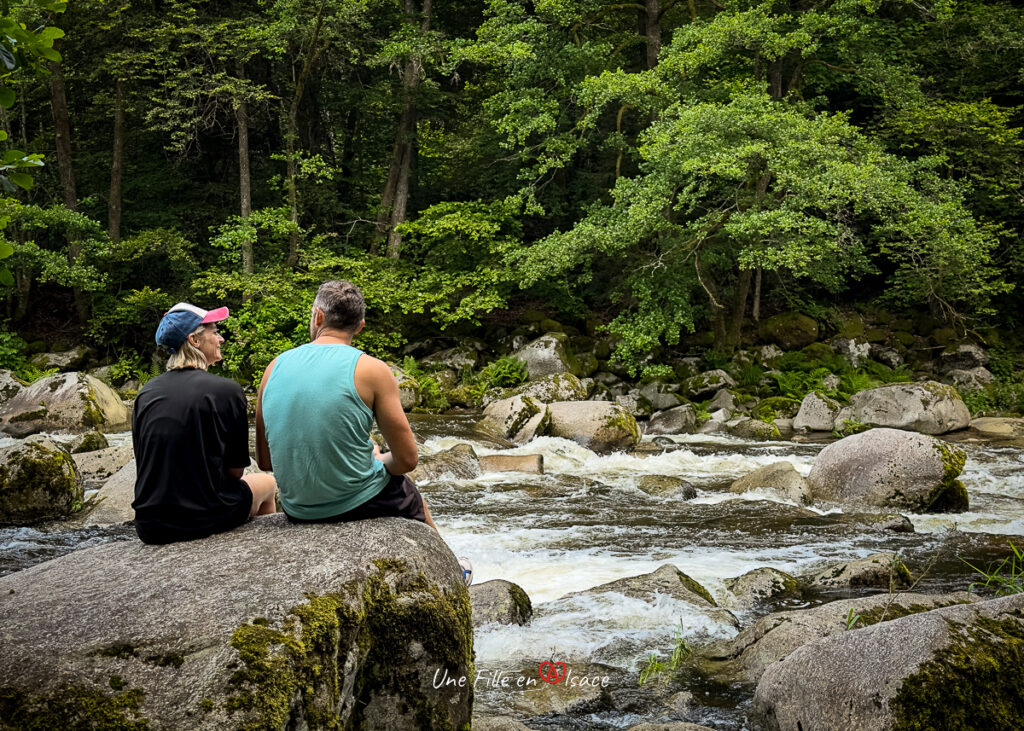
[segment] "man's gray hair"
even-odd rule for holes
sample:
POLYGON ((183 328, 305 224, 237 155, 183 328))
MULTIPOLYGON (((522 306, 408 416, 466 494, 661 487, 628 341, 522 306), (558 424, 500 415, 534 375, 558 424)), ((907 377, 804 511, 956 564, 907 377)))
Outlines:
POLYGON ((354 332, 365 317, 365 303, 362 292, 356 285, 344 280, 334 280, 323 283, 320 287, 315 298, 313 306, 324 313, 323 326, 348 332, 354 332))

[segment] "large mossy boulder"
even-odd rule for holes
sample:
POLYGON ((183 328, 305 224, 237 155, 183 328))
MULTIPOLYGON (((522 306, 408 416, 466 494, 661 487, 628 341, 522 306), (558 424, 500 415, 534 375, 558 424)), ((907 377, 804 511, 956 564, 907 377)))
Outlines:
POLYGON ((735 603, 739 608, 748 609, 770 602, 798 598, 801 592, 798 580, 788 573, 769 567, 762 567, 748 572, 738 577, 725 580, 726 588, 733 594, 735 603))
POLYGON ((434 530, 414 520, 382 519, 330 524, 291 524, 279 515, 262 517, 238 529, 198 541, 151 547, 133 540, 87 549, 0 578, 0 613, 5 618, 0 647, 0 718, 18 728, 281 729, 385 728, 389 729, 464 728, 471 722, 473 648, 470 603, 457 560, 434 530), (470 679, 465 685, 433 683, 437 671, 470 679))
POLYGON ((85 366, 89 358, 89 349, 82 344, 67 351, 39 353, 31 358, 31 364, 41 370, 57 369, 62 372, 78 371, 85 366))
POLYGON ((571 373, 578 375, 580 370, 573 353, 568 343, 568 337, 563 333, 549 332, 514 352, 512 356, 525 364, 531 380, 533 380, 558 373, 571 373))
POLYGON ((755 710, 767 727, 785 731, 803 729, 857 729, 867 731, 895 729, 1018 729, 1024 706, 1024 687, 1018 677, 1024 653, 1024 594, 967 605, 952 606, 903 617, 854 631, 837 633, 802 647, 764 671, 755 693, 755 710))
POLYGON ((419 406, 421 400, 420 387, 416 380, 399 367, 391 364, 390 367, 398 385, 401 405, 404 411, 410 411, 419 406))
POLYGON ((18 444, 0 449, 0 525, 26 525, 53 519, 64 518, 81 509, 83 504, 83 483, 71 455, 62 447, 48 438, 38 435, 18 444))
POLYGON ((781 439, 781 433, 778 427, 774 424, 765 422, 758 419, 752 419, 748 417, 743 417, 728 426, 729 433, 734 436, 745 439, 760 441, 766 441, 781 439))
POLYGON ((518 443, 525 443, 542 432, 549 418, 547 405, 529 396, 517 395, 512 397, 495 401, 485 407, 482 420, 478 423, 477 428, 484 433, 503 439, 510 439, 518 443))
POLYGON ((955 389, 950 386, 933 381, 916 383, 896 383, 858 392, 850 398, 850 411, 853 419, 867 426, 896 428, 934 435, 966 428, 970 422, 970 412, 955 389))
POLYGON ((968 494, 958 478, 964 467, 966 455, 961 448, 930 436, 894 429, 872 429, 845 438, 825 447, 816 457, 807 480, 813 500, 834 502, 857 506, 888 507, 911 512, 960 512, 968 509, 968 494))
POLYGON ((816 341, 818 337, 818 325, 812 318, 797 312, 786 312, 761 321, 759 325, 759 335, 763 340, 775 343, 784 350, 796 350, 804 347, 816 341))
POLYGON ((43 431, 80 433, 100 429, 106 432, 114 432, 129 429, 129 414, 120 397, 106 384, 84 373, 67 373, 51 376, 37 381, 17 394, 0 407, 0 429, 13 436, 22 437, 43 431))
POLYGON ((846 632, 849 620, 859 615, 858 627, 913 613, 970 601, 971 597, 965 592, 955 594, 936 596, 913 593, 882 594, 861 598, 835 601, 807 609, 780 611, 762 617, 731 639, 714 641, 700 650, 695 663, 702 672, 724 682, 756 683, 770 665, 788 656, 799 648, 820 638, 846 632))
POLYGON ((641 435, 636 420, 624 407, 617 403, 605 402, 579 401, 581 402, 556 402, 548 405, 549 422, 547 428, 547 433, 552 436, 569 439, 598 453, 606 453, 631 449, 639 443, 641 435))

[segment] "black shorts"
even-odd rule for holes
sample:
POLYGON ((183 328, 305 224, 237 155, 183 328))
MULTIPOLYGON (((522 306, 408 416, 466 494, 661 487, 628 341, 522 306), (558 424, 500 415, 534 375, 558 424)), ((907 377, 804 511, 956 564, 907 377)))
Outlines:
POLYGON ((341 514, 324 518, 305 520, 287 516, 292 523, 320 523, 343 522, 384 517, 401 517, 426 522, 424 503, 423 499, 415 485, 406 475, 393 475, 380 493, 366 502, 353 509, 341 514))
POLYGON ((163 544, 200 539, 219 533, 230 531, 244 524, 248 519, 252 508, 253 494, 247 483, 243 480, 239 480, 238 490, 243 494, 238 503, 232 510, 201 530, 181 529, 158 522, 136 520, 135 525, 138 536, 146 544, 163 544))

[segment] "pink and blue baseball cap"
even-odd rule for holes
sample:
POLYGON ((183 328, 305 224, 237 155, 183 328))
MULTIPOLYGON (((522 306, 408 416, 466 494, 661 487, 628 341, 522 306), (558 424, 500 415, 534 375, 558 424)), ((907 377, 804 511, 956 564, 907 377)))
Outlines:
POLYGON ((227 307, 222 307, 212 310, 205 310, 184 302, 175 305, 164 314, 157 329, 155 339, 157 344, 168 348, 173 353, 184 344, 189 334, 202 324, 208 324, 223 321, 229 317, 229 311, 227 307))

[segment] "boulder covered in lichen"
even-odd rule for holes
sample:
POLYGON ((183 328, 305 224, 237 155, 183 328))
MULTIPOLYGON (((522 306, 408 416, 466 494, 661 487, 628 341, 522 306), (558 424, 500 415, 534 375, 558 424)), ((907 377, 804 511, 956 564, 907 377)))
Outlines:
POLYGON ((580 368, 574 354, 569 345, 568 338, 564 333, 556 332, 547 332, 541 337, 520 348, 513 353, 513 357, 523 362, 529 374, 529 379, 533 380, 559 373, 580 373, 580 368))
MULTIPOLYGON (((929 595, 914 593, 885 594, 831 602, 807 609, 775 612, 760 618, 731 639, 717 640, 700 649, 696 658, 696 664, 700 671, 722 682, 756 683, 769 666, 789 656, 799 648, 818 639, 914 613, 971 601, 971 597, 965 592, 943 595, 929 595)), ((831 728, 825 725, 804 728, 831 728)))
POLYGON ((850 414, 854 421, 873 427, 889 427, 936 435, 967 428, 970 423, 970 412, 954 387, 933 381, 916 383, 895 383, 861 391, 853 395, 850 400, 850 414))
POLYGON ((0 644, 0 717, 27 728, 76 728, 224 729, 229 728, 385 728, 390 729, 465 728, 471 721, 473 648, 470 603, 457 561, 434 530, 419 522, 394 518, 331 524, 290 524, 280 515, 260 518, 236 530, 194 542, 149 547, 133 540, 83 550, 0 578, 0 613, 5 619, 0 644), (437 671, 452 678, 468 677, 466 684, 434 684, 437 671))
POLYGON ((548 405, 549 421, 546 430, 547 434, 572 440, 598 453, 605 453, 630 449, 639 443, 641 435, 636 420, 621 404, 608 402, 580 401, 556 402, 548 405))
POLYGON ((908 616, 849 632, 840 632, 806 645, 766 669, 755 691, 755 712, 764 719, 766 727, 776 729, 865 729, 1018 728, 1024 701, 1019 672, 1024 649, 1024 594, 967 605, 950 606, 908 616))
POLYGON ((44 436, 36 435, 19 444, 0 449, 0 525, 25 525, 66 517, 83 507, 83 481, 70 454, 62 447, 44 436))
POLYGON ((858 506, 889 507, 912 512, 962 512, 967 510, 969 501, 966 490, 958 478, 965 464, 966 454, 961 448, 930 436, 894 429, 871 429, 847 437, 824 448, 815 459, 807 479, 812 500, 843 503, 858 506))
POLYGON ((474 626, 480 626, 491 623, 524 625, 528 623, 533 613, 532 603, 526 592, 515 583, 499 579, 495 579, 471 586, 469 590, 471 602, 474 626))
POLYGON ((80 433, 99 429, 106 432, 114 432, 129 429, 129 414, 122 400, 108 385, 84 373, 65 373, 41 379, 18 393, 0 407, 0 429, 14 437, 23 437, 43 431, 80 433))

